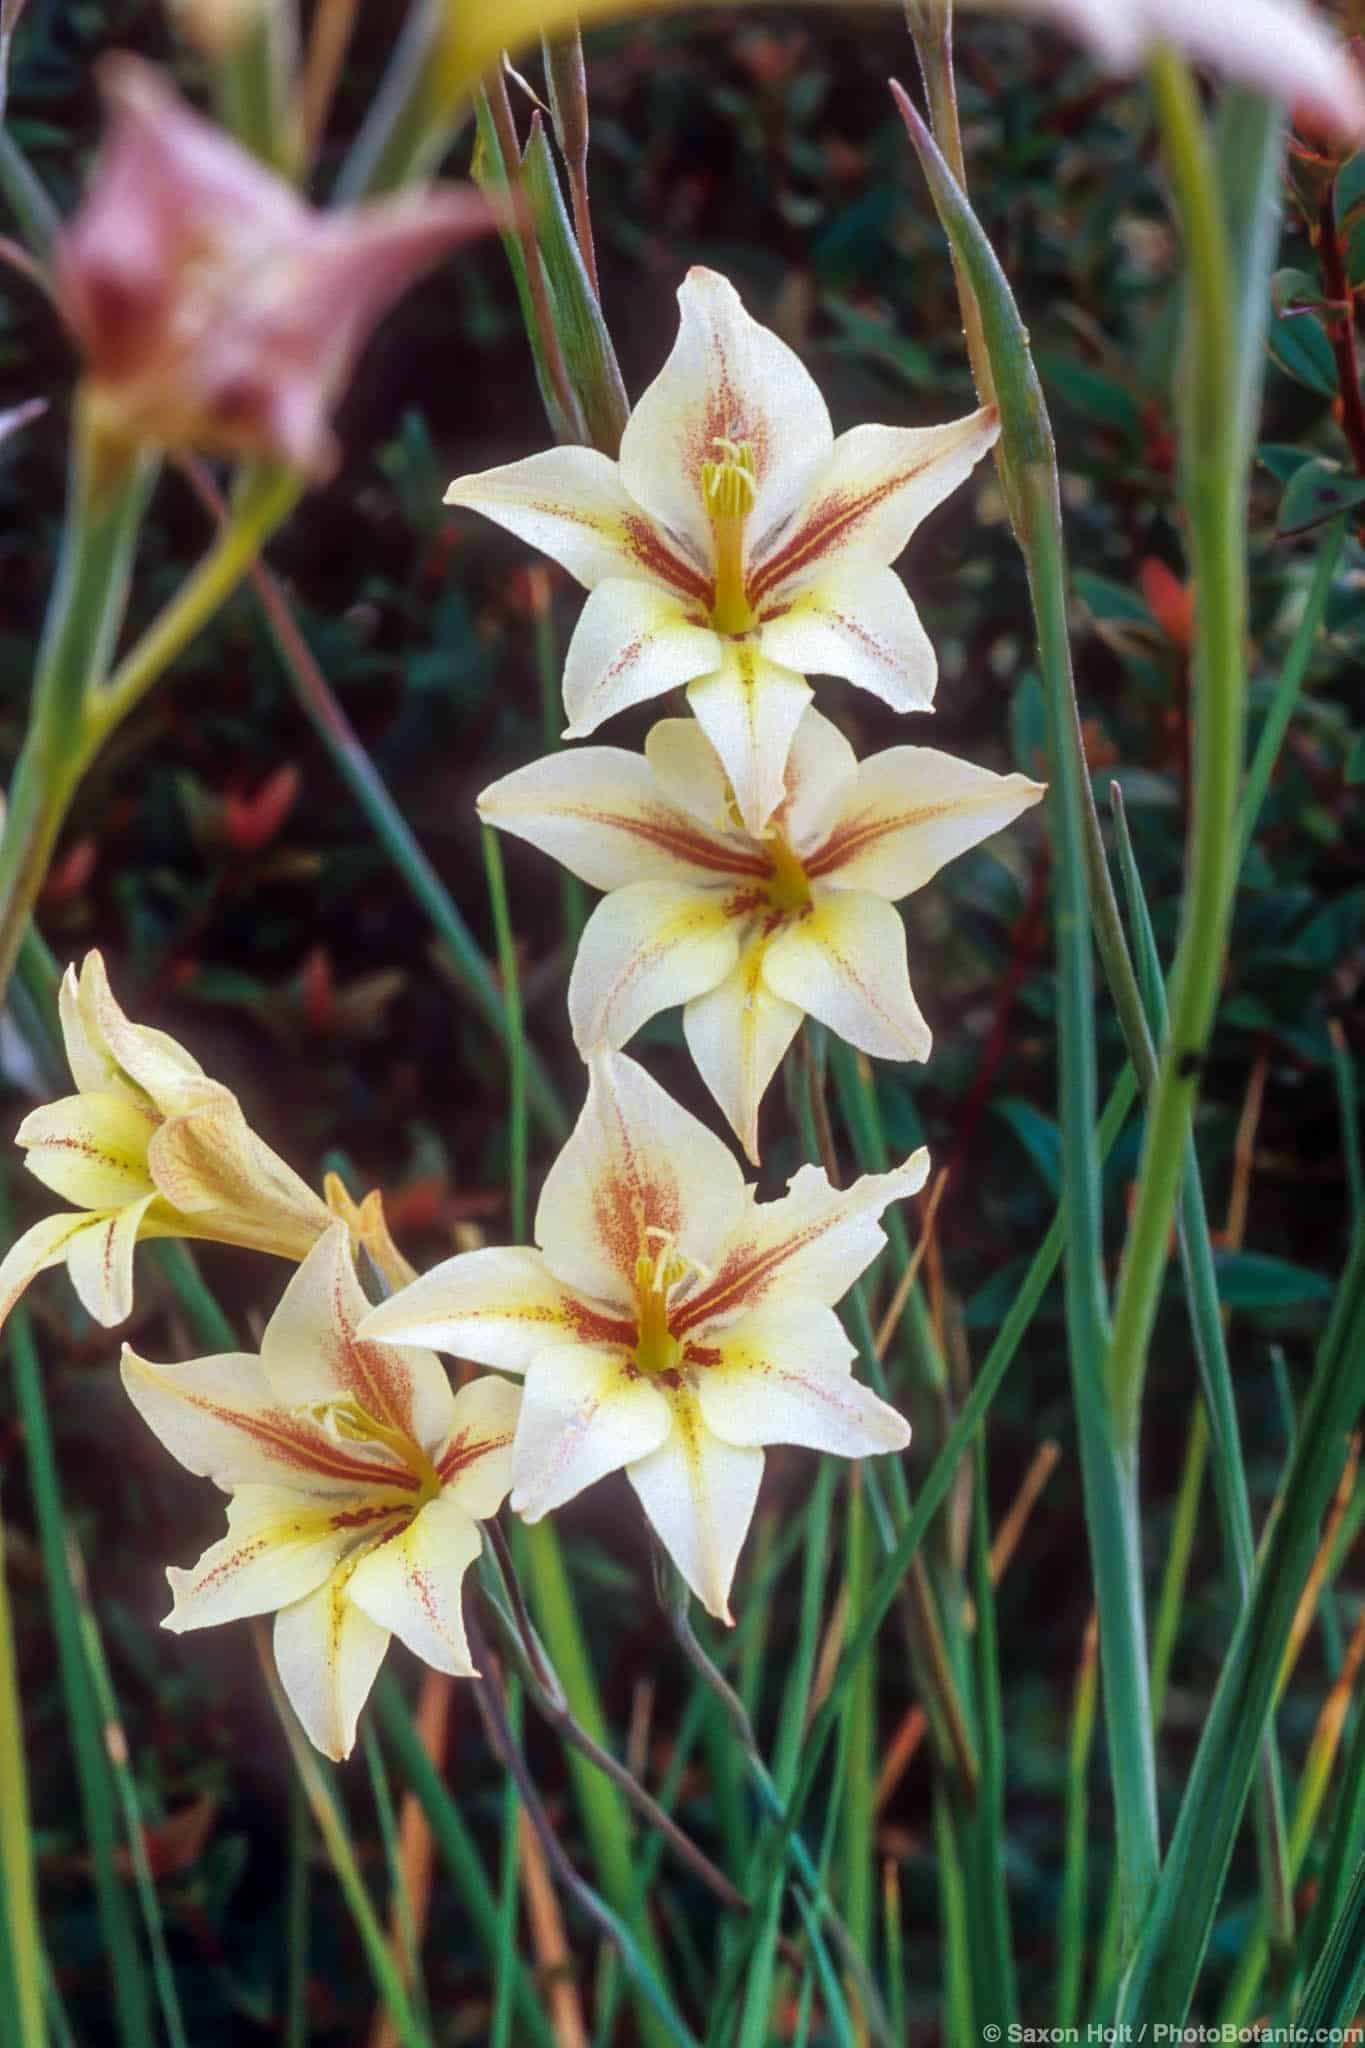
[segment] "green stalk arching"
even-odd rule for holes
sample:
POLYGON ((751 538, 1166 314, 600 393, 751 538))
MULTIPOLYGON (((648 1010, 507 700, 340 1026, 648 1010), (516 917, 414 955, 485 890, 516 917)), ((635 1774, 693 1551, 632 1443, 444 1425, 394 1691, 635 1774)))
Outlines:
POLYGON ((1066 1290, 1070 1361, 1100 1624, 1101 1665, 1127 1926, 1135 1932, 1159 1866, 1154 1753, 1150 1716, 1135 1446, 1117 1430, 1102 1372, 1109 1341, 1098 1165, 1094 1140, 1096 1109, 1094 998, 1085 820, 1084 759, 1075 735, 1076 705, 1067 633, 1065 557, 1055 456, 1050 425, 1018 308, 990 244, 927 129, 905 94, 893 85, 897 105, 926 175, 941 221, 975 293, 997 388, 1012 514, 1026 558, 1049 715, 1050 809, 1057 870, 1055 911, 1059 968, 1060 1100, 1067 1241, 1066 1290))
POLYGON ((5 1561, 5 1527, 0 1515, 0 2020, 18 2048, 45 2048, 47 2034, 43 1998, 44 1953, 37 1906, 32 1835, 18 1674, 5 1561))

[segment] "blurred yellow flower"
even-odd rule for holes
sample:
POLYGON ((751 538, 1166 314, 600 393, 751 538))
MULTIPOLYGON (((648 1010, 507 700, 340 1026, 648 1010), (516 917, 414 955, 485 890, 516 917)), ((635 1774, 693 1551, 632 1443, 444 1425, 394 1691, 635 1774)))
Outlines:
POLYGON ((997 438, 997 416, 990 407, 940 428, 860 426, 835 438, 824 399, 796 353, 748 315, 733 287, 717 273, 693 268, 680 291, 681 325, 675 349, 628 419, 618 462, 582 446, 558 448, 451 484, 446 502, 476 509, 561 562, 590 592, 567 654, 563 685, 569 739, 583 738, 614 713, 687 684, 689 704, 725 766, 746 829, 761 833, 780 800, 791 741, 811 696, 806 671, 846 677, 901 711, 930 709, 938 671, 934 654, 906 588, 890 567, 922 519, 964 479, 997 438))
POLYGON ((79 1092, 29 1113, 15 1135, 30 1173, 78 1208, 45 1218, 26 1231, 0 1262, 0 1322, 37 1272, 63 1261, 88 1313, 106 1327, 124 1321, 132 1309, 134 1244, 155 1237, 201 1237, 301 1260, 332 1221, 324 1202, 249 1128, 235 1094, 204 1074, 197 1061, 167 1034, 129 1021, 112 995, 101 954, 92 950, 79 971, 69 967, 60 991, 60 1015, 67 1056, 79 1092))
POLYGON ((819 1168, 803 1166, 780 1201, 757 1203, 729 1149, 626 1056, 606 1051, 593 1057, 585 1110, 545 1182, 535 1223, 536 1247, 485 1248, 451 1258, 370 1312, 362 1336, 429 1344, 526 1377, 512 1457, 512 1508, 533 1522, 622 1467, 655 1531, 707 1611, 726 1621, 736 1562, 753 1514, 767 1444, 798 1444, 852 1458, 902 1449, 911 1434, 903 1418, 850 1374, 855 1352, 832 1308, 886 1243, 878 1219, 888 1203, 918 1191, 928 1172, 923 1148, 896 1170, 838 1191, 819 1168))
POLYGON ((1002 828, 1043 796, 1043 786, 1019 774, 1002 776, 928 747, 896 747, 859 763, 837 727, 810 708, 795 733, 782 801, 761 837, 742 829, 722 765, 694 719, 664 720, 650 732, 644 755, 597 747, 558 753, 515 771, 483 791, 478 806, 484 818, 544 849, 606 895, 583 932, 570 982, 569 1005, 576 1043, 585 1056, 601 1043, 619 1047, 659 1011, 682 1002, 684 1033, 696 1064, 750 1157, 758 1162, 758 1104, 806 1013, 870 1055, 899 1060, 926 1060, 932 1036, 911 992, 904 926, 893 904, 926 884, 945 863, 1002 828))
POLYGON ((168 1366, 152 1365, 125 1347, 121 1368, 125 1387, 143 1419, 180 1463, 231 1493, 227 1534, 189 1570, 168 1570, 175 1603, 164 1625, 177 1632, 275 1611, 274 1652, 282 1684, 311 1741, 333 1759, 350 1753, 358 1718, 393 1633, 434 1669, 473 1676, 461 1607, 462 1576, 481 1551, 479 1521, 496 1513, 506 1495, 520 1390, 493 1375, 472 1381, 456 1394, 433 1354, 360 1339, 357 1329, 369 1306, 356 1276, 346 1228, 338 1223, 318 1242, 293 1277, 263 1335, 260 1355, 224 1354, 168 1366))

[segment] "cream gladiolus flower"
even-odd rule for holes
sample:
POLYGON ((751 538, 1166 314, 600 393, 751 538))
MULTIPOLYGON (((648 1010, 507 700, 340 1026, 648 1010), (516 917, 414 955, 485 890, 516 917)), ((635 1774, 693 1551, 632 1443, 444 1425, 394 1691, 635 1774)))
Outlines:
POLYGON ((797 1444, 854 1458, 904 1448, 910 1431, 902 1417, 850 1375, 854 1352, 832 1308, 886 1243, 878 1219, 888 1203, 918 1191, 929 1169, 923 1148, 897 1169, 838 1191, 819 1168, 803 1166, 779 1201, 757 1203, 730 1151, 629 1058, 606 1050, 592 1059, 587 1102, 575 1130, 547 1176, 534 1224, 538 1248, 485 1248, 451 1258, 369 1313, 361 1335, 432 1345, 526 1377, 513 1451, 512 1509, 534 1522, 607 1474, 623 1468, 660 1540, 708 1611, 725 1621, 737 1558, 754 1511, 766 1444, 797 1444))
POLYGON ((167 1571, 175 1602, 164 1626, 178 1632, 275 1611, 274 1652, 282 1684, 310 1740, 328 1756, 344 1758, 392 1634, 437 1671, 473 1676, 461 1607, 461 1580, 481 1549, 480 1520, 495 1515, 507 1492, 520 1391, 505 1380, 484 1376, 453 1392, 444 1369, 430 1351, 392 1347, 357 1334, 369 1305, 356 1277, 346 1228, 337 1223, 321 1238, 293 1276, 263 1335, 260 1355, 227 1354, 161 1367, 125 1348, 121 1368, 125 1387, 143 1419, 181 1464, 229 1492, 228 1533, 189 1570, 167 1571))
POLYGON ((1019 774, 1002 776, 926 747, 896 747, 859 763, 837 727, 810 708, 793 741, 782 802, 761 837, 742 829, 722 765, 693 719, 666 720, 651 730, 643 757, 617 748, 588 748, 545 757, 495 782, 478 799, 482 817, 544 849, 606 895, 584 930, 570 982, 569 1005, 576 1043, 585 1055, 600 1043, 621 1046, 656 1013, 682 1002, 684 1034, 699 1070, 751 1159, 758 1160, 757 1117, 763 1093, 806 1013, 870 1055, 903 1060, 927 1059, 932 1037, 910 989, 904 926, 892 904, 923 885, 948 861, 996 832, 1041 798, 1044 787, 1019 774))
POLYGON ((0 1263, 0 1323, 37 1273, 63 1261, 86 1312, 107 1327, 125 1320, 132 1308, 134 1246, 142 1239, 165 1237, 205 1238, 301 1260, 332 1220, 324 1203, 249 1127, 236 1097, 227 1087, 205 1076, 197 1061, 167 1034, 129 1021, 112 994, 101 955, 92 950, 77 973, 69 967, 60 990, 60 1015, 66 1052, 78 1093, 30 1112, 15 1135, 30 1173, 78 1208, 42 1219, 21 1236, 0 1263))
POLYGON ((846 677, 902 712, 932 707, 937 661, 909 594, 891 567, 922 519, 964 479, 997 438, 994 408, 930 429, 864 425, 835 438, 824 399, 795 352, 746 313, 732 285, 711 270, 692 269, 680 291, 681 331, 668 361, 630 415, 617 464, 590 448, 562 447, 452 483, 445 502, 475 508, 562 563, 590 592, 567 654, 563 686, 569 739, 585 737, 612 714, 686 684, 691 707, 726 766, 745 826, 760 833, 779 802, 790 743, 811 696, 807 671, 846 677))

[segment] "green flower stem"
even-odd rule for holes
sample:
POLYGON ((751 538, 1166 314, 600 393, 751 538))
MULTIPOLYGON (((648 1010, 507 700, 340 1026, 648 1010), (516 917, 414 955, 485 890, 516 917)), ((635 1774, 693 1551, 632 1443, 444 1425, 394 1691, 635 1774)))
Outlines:
MULTIPOLYGON (((873 1802, 876 1779, 877 1644, 871 1644, 846 1694, 839 1862, 844 1920, 854 1949, 869 1965, 874 1961, 873 1802)), ((860 1613, 870 1569, 870 1528, 860 1466, 854 1466, 848 1474, 844 1580, 849 1613, 860 1613)))
POLYGON ((66 523, 36 666, 28 730, 14 772, 0 845, 0 999, 5 992, 74 790, 90 754, 86 707, 91 689, 102 677, 123 618, 132 556, 154 468, 149 460, 113 447, 101 430, 88 394, 79 395, 73 423, 66 523))
POLYGON ((1055 2023, 1060 2039, 1077 2024, 1086 1947, 1089 1774, 1097 1705, 1096 1631, 1093 1615, 1087 1626, 1074 1687, 1067 1763, 1064 1867, 1058 1917, 1055 2023))
MULTIPOLYGON (((607 1746, 606 1722, 557 1534, 548 1520, 527 1526, 525 1545, 532 1612, 575 1720, 602 1748, 607 1746)), ((624 1918, 647 1962, 657 1974, 663 1967, 645 1900, 638 1895, 635 1881, 632 1834, 627 1809, 620 1793, 586 1758, 574 1752, 568 1758, 570 1776, 602 1892, 611 1907, 624 1918)), ((653 2007, 637 1999, 638 2020, 650 2048, 674 2048, 653 2007)))
POLYGON ((1106 1377, 1120 1440, 1129 1452, 1135 1450, 1146 1364, 1204 1050, 1216 1005, 1238 867, 1236 810, 1243 755, 1246 586, 1244 526, 1245 471, 1238 418, 1226 395, 1237 380, 1239 349, 1233 318, 1233 275, 1217 181, 1190 72, 1176 52, 1161 48, 1151 62, 1151 78, 1190 269, 1191 350, 1184 396, 1182 441, 1185 491, 1197 590, 1194 666, 1194 796, 1184 922, 1171 980, 1170 1019, 1147 1117, 1133 1213, 1119 1277, 1106 1377))
POLYGON ((505 873, 498 834, 488 824, 480 824, 481 841, 495 935, 502 996, 509 1081, 508 1144, 510 1163, 510 1191, 509 1202, 512 1243, 525 1243, 528 1229, 527 1206, 528 1153, 526 1044, 515 936, 510 918, 505 873))
POLYGON ((285 1914, 285 1976, 283 2030, 283 2048, 307 2048, 309 1957, 311 1818, 304 1789, 295 1775, 290 1781, 287 1884, 285 1914))
POLYGON ((1310 587, 1247 771, 1238 818, 1237 837, 1237 863, 1239 872, 1249 849, 1261 807, 1302 686, 1324 616, 1347 531, 1347 521, 1339 518, 1327 527, 1316 558, 1310 587))
POLYGON ((5 1560, 4 1522, 0 1516, 0 2023, 17 2048, 43 2048, 47 2038, 43 1992, 44 1953, 38 1916, 20 1693, 5 1560))
POLYGON ((7 1327, 17 1410, 23 1431, 66 1712, 90 1857, 103 1948, 111 1976, 114 2029, 121 2048, 155 2048, 147 1978, 124 1885, 116 1864, 117 1822, 100 1714, 90 1683, 83 1649, 78 1608, 68 1569, 64 1510, 42 1381, 42 1372, 27 1309, 21 1304, 13 1310, 7 1327))
POLYGON ((263 1624, 256 1623, 253 1634, 267 1690, 289 1747, 294 1768, 329 1856, 350 1915, 364 1949, 377 1992, 387 2010, 403 2048, 431 2048, 431 2038, 419 2020, 405 1988, 391 1947, 369 1896, 343 1815, 321 1760, 306 1737, 281 1687, 263 1624))
POLYGON ((996 380, 1015 521, 1026 558, 1049 715, 1050 811, 1056 870, 1055 917, 1059 972, 1060 1099, 1067 1250, 1065 1277, 1069 1353, 1100 1628, 1101 1664, 1126 1928, 1135 1935, 1159 1865, 1154 1747, 1151 1729, 1135 1442, 1119 1429, 1102 1371, 1109 1344, 1098 1159, 1094 1139, 1096 1115, 1095 1033, 1085 821, 1088 778, 1075 734, 1076 710, 1066 619, 1066 571, 1055 454, 1047 413, 1014 299, 986 236, 918 114, 900 89, 893 86, 899 109, 927 177, 941 220, 976 293, 996 380))

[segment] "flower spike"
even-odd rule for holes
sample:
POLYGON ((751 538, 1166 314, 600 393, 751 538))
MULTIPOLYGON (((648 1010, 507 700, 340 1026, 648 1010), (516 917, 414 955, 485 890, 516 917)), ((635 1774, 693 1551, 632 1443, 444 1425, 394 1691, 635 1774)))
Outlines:
POLYGON ((918 1191, 928 1174, 928 1154, 921 1148, 898 1169, 837 1191, 820 1168, 802 1167, 782 1200, 758 1204, 728 1149, 627 1057, 605 1050, 591 1060, 588 1099, 573 1133, 547 1177, 535 1221, 537 1248, 484 1249, 451 1258, 369 1313, 360 1334, 391 1343, 423 1342, 526 1376, 512 1459, 512 1507, 535 1521, 601 1478, 623 1467, 651 1524, 708 1612, 726 1621, 736 1562, 754 1510, 767 1444, 789 1443, 856 1457, 902 1449, 910 1437, 904 1418, 851 1377, 854 1353, 832 1308, 886 1243, 878 1219, 888 1203, 918 1191))
POLYGON ((584 738, 614 713, 686 685, 692 710, 724 763, 746 829, 760 834, 782 800, 787 757, 811 695, 807 671, 843 676, 902 711, 931 709, 936 681, 936 659, 907 590, 890 568, 924 517, 963 480, 994 442, 999 426, 992 408, 935 429, 860 426, 836 439, 823 398, 795 351, 748 315, 732 285, 713 271, 695 268, 679 290, 680 330, 674 350, 629 417, 618 462, 581 447, 553 450, 451 484, 445 502, 478 510, 561 562, 590 592, 568 651, 563 678, 568 738, 584 738))

